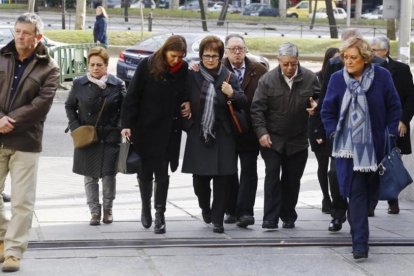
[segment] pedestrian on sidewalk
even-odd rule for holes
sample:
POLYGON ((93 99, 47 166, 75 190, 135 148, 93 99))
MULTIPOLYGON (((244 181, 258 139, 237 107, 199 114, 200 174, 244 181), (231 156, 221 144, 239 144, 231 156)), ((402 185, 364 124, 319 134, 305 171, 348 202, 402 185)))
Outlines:
MULTIPOLYGON (((309 119, 308 132, 311 149, 315 154, 318 164, 317 175, 323 196, 321 209, 323 213, 331 214, 332 206, 332 202, 330 194, 330 187, 333 185, 329 183, 328 172, 331 153, 332 150, 331 145, 327 140, 323 125, 320 119, 320 113, 318 112, 315 114, 310 116, 309 119)), ((316 73, 321 87, 324 81, 323 77, 324 77, 330 59, 335 56, 339 56, 339 48, 335 48, 331 47, 326 50, 321 70, 316 73)))
POLYGON ((314 99, 318 97, 320 87, 315 73, 301 66, 299 62, 299 52, 297 46, 291 43, 285 43, 280 46, 278 56, 279 66, 262 76, 253 99, 251 107, 251 116, 253 125, 261 147, 260 151, 265 163, 266 171, 264 186, 264 211, 262 229, 277 229, 280 218, 283 222, 282 228, 294 228, 297 215, 295 208, 298 200, 301 179, 307 162, 308 154, 308 138, 307 129, 309 116, 314 114, 317 104, 314 99))
POLYGON ((198 199, 199 206, 202 211, 203 220, 207 223, 213 223, 213 233, 224 233, 223 221, 225 209, 228 198, 230 183, 230 176, 237 172, 237 163, 235 137, 235 132, 232 127, 231 116, 228 108, 227 101, 231 101, 235 108, 241 109, 246 102, 244 94, 241 90, 236 75, 230 72, 221 62, 224 54, 224 44, 218 36, 209 35, 202 39, 199 48, 200 65, 198 70, 189 71, 188 86, 189 97, 193 116, 187 124, 187 138, 183 163, 182 172, 193 174, 193 184, 195 193, 198 199), (213 184, 213 201, 211 205, 211 191, 210 184, 211 180, 213 184))
MULTIPOLYGON (((395 60, 390 57, 390 40, 385 36, 378 36, 373 39, 371 45, 373 53, 386 61, 386 68, 390 71, 394 84, 399 95, 402 107, 402 115, 398 127, 398 137, 396 141, 397 147, 401 150, 401 154, 407 155, 412 153, 410 134, 410 122, 414 114, 414 90, 413 77, 410 70, 410 67, 406 64, 395 60)), ((399 205, 398 198, 388 200, 388 214, 399 214, 399 205)), ((373 205, 375 209, 376 203, 373 205)))
POLYGON ((353 259, 368 258, 368 248, 369 232, 368 213, 371 196, 377 193, 379 181, 377 167, 384 156, 385 135, 387 130, 395 137, 398 133, 398 124, 401 117, 401 104, 390 74, 387 70, 372 63, 373 54, 368 42, 359 37, 352 37, 345 42, 341 49, 341 55, 345 68, 332 75, 328 85, 326 96, 323 102, 321 117, 327 134, 333 141, 333 149, 332 154, 335 159, 340 195, 348 200, 348 219, 351 227, 353 259))
MULTIPOLYGON (((246 227, 254 224, 254 207, 258 180, 257 167, 257 159, 259 152, 259 145, 258 140, 251 125, 251 120, 249 120, 250 126, 248 132, 236 136, 236 153, 240 161, 240 178, 238 173, 232 175, 230 191, 224 223, 236 223, 240 227, 246 227)), ((223 61, 223 65, 237 76, 241 88, 246 96, 247 102, 244 108, 246 114, 250 117, 250 108, 260 77, 267 72, 267 68, 263 65, 246 57, 247 49, 244 38, 238 34, 230 34, 225 39, 225 57, 223 61)))
POLYGON ((107 26, 107 22, 108 16, 106 11, 104 7, 100 6, 99 6, 97 7, 96 8, 96 20, 94 26, 93 32, 94 38, 94 42, 102 44, 103 47, 107 48, 108 46, 107 26))
POLYGON ((178 35, 172 35, 165 42, 154 54, 144 59, 140 62, 130 83, 126 97, 122 107, 121 116, 122 136, 130 138, 134 146, 134 150, 142 157, 142 171, 137 175, 142 204, 141 217, 141 222, 145 229, 152 226, 151 199, 153 191, 153 180, 155 177, 154 194, 154 205, 155 211, 154 234, 162 234, 166 232, 165 214, 169 183, 168 165, 173 173, 178 166, 181 136, 181 116, 191 116, 185 88, 188 70, 188 64, 183 60, 187 52, 186 38, 178 35))
POLYGON ((14 28, 15 38, 0 50, 0 96, 2 100, 0 104, 0 164, 0 192, 3 192, 7 175, 10 173, 11 183, 11 216, 10 221, 6 218, 3 200, 0 200, 0 260, 3 264, 2 271, 7 272, 12 272, 20 269, 20 261, 28 245, 29 233, 31 227, 36 194, 37 175, 40 152, 42 151, 42 141, 44 122, 52 104, 58 86, 59 70, 49 55, 45 46, 40 42, 42 37, 43 25, 41 18, 37 15, 32 13, 25 13, 17 18, 14 28))
POLYGON ((88 71, 85 76, 75 79, 71 90, 65 103, 66 114, 69 121, 69 128, 72 131, 83 125, 97 125, 98 142, 82 148, 74 148, 73 168, 73 172, 84 176, 84 182, 87 201, 91 215, 89 225, 100 225, 103 206, 103 223, 108 224, 113 222, 113 215, 112 210, 116 192, 116 185, 117 163, 121 138, 119 124, 121 107, 126 90, 124 82, 115 76, 108 73, 109 56, 105 48, 101 47, 94 47, 89 50, 87 58, 88 62, 88 71), (99 179, 102 179, 102 206, 99 200, 99 179))

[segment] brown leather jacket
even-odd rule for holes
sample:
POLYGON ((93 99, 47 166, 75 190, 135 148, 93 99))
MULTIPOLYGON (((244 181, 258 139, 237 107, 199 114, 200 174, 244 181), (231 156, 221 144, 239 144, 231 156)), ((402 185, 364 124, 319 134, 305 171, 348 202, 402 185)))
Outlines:
POLYGON ((48 54, 47 50, 40 42, 35 51, 35 58, 29 63, 24 72, 18 85, 14 99, 10 99, 10 94, 14 72, 16 51, 14 41, 12 41, 0 50, 0 119, 4 116, 8 116, 16 120, 14 131, 4 134, 0 134, 0 147, 19 151, 30 152, 41 152, 44 122, 52 104, 58 85, 59 69, 55 64, 48 54))

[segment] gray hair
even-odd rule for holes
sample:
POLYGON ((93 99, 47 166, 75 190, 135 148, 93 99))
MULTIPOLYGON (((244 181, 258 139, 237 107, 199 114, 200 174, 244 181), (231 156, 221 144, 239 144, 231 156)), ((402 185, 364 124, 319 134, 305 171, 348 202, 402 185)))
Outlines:
POLYGON ((379 45, 381 49, 387 49, 389 52, 390 48, 390 40, 385 36, 377 36, 379 37, 374 37, 372 41, 371 45, 379 45))
POLYGON ((299 53, 297 46, 295 44, 288 42, 287 43, 283 43, 279 48, 278 55, 279 57, 284 56, 289 56, 298 57, 299 53))
POLYGON ((228 44, 228 41, 232 38, 238 38, 242 40, 244 45, 246 44, 243 36, 242 36, 238 34, 230 34, 226 36, 225 41, 225 46, 229 45, 228 44))
POLYGON ((345 41, 352 37, 362 37, 358 29, 354 28, 344 30, 341 34, 341 40, 344 41, 345 41))
POLYGON ((43 30, 43 23, 41 19, 37 14, 33 13, 24 13, 17 18, 15 25, 18 23, 33 24, 31 25, 35 26, 35 35, 42 34, 43 30))

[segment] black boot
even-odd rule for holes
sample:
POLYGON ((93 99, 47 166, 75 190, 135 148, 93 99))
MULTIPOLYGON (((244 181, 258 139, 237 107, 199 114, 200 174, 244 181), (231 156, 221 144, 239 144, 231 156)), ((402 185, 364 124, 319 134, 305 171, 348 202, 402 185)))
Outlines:
POLYGON ((141 217, 141 222, 144 228, 147 228, 151 227, 152 223, 151 206, 151 199, 152 195, 153 187, 152 181, 145 181, 141 179, 138 179, 139 186, 140 190, 142 204, 141 217))
POLYGON ((166 232, 165 216, 164 215, 166 209, 166 205, 169 183, 169 177, 167 177, 166 180, 155 182, 154 205, 156 210, 154 226, 154 233, 157 234, 162 234, 166 232))

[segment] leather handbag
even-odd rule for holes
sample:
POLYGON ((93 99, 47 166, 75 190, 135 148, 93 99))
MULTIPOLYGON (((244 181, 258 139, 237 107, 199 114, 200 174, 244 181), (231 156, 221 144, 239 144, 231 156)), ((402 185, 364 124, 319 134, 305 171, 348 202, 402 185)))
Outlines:
POLYGON ((388 200, 397 199, 400 192, 406 187, 413 182, 412 178, 407 170, 404 166, 401 157, 400 149, 396 147, 391 147, 391 140, 387 130, 386 135, 385 152, 388 152, 384 157, 378 167, 379 177, 380 181, 379 186, 379 200, 388 200))
MULTIPOLYGON (((228 99, 227 102, 228 108, 231 116, 231 120, 234 128, 237 134, 241 134, 246 133, 249 129, 249 122, 248 117, 244 110, 245 109, 237 109, 233 107, 232 101, 228 99)), ((227 83, 229 81, 231 76, 231 72, 230 72, 226 80, 227 83)))
POLYGON ((98 137, 97 133, 96 128, 101 116, 106 102, 106 98, 105 98, 101 108, 96 122, 95 125, 83 125, 70 132, 73 142, 74 148, 79 149, 81 149, 97 142, 98 141, 98 137))
POLYGON ((129 174, 140 173, 142 167, 142 163, 140 155, 133 150, 133 145, 128 138, 123 138, 120 147, 119 155, 118 160, 118 172, 125 174, 129 174))

